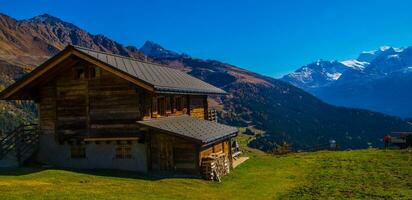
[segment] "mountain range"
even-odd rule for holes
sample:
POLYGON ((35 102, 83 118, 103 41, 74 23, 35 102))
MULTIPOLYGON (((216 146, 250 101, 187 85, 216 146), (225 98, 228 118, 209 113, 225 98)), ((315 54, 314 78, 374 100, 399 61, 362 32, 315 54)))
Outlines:
MULTIPOLYGON (((218 110, 220 122, 229 124, 263 130, 265 133, 252 142, 251 146, 265 150, 271 150, 278 143, 285 141, 297 149, 324 143, 333 138, 344 148, 362 148, 371 145, 379 145, 382 136, 391 131, 412 131, 412 126, 406 121, 401 118, 361 109, 353 109, 333 106, 325 103, 307 92, 284 81, 251 72, 233 65, 213 60, 200 59, 166 49, 154 42, 148 41, 140 48, 133 46, 125 46, 102 35, 94 35, 72 24, 46 14, 25 20, 17 20, 4 14, 0 16, 0 86, 5 87, 63 48, 68 44, 78 45, 98 50, 151 61, 181 70, 227 91, 227 96, 209 98, 209 106, 218 110)), ((34 107, 25 102, 1 102, 3 109, 0 115, 0 126, 10 126, 22 121, 29 121, 36 117, 34 107), (8 116, 13 114, 14 118, 8 116)), ((337 72, 343 66, 336 66, 337 72)), ((329 84, 327 79, 323 84, 329 84)))
POLYGON ((285 81, 305 90, 310 93, 331 104, 342 106, 367 109, 405 118, 412 117, 412 108, 409 103, 412 95, 409 91, 412 87, 412 47, 402 48, 396 48, 387 46, 383 46, 376 50, 363 52, 355 59, 343 61, 326 61, 320 60, 300 68, 294 72, 287 75, 281 79, 285 81))

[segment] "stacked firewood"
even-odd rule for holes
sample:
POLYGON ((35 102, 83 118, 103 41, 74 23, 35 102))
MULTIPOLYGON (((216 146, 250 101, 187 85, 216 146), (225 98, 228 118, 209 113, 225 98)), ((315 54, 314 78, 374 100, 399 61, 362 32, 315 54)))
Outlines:
POLYGON ((229 173, 230 169, 229 161, 225 153, 216 153, 202 159, 202 169, 204 178, 208 180, 215 180, 220 182, 221 177, 229 173))

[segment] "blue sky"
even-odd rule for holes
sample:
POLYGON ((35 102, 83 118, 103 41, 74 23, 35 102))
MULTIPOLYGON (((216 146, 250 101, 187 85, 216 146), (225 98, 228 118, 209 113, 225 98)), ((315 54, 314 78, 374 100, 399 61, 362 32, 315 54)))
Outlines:
POLYGON ((400 47, 412 45, 412 1, 347 0, 287 0, 281 1, 271 0, 251 1, 243 0, 225 1, 221 0, 175 1, 114 1, 92 0, 84 1, 72 0, 68 1, 58 0, 36 0, 30 1, 0 0, 0 12, 18 19, 24 19, 45 13, 53 15, 87 30, 93 34, 103 34, 123 44, 140 46, 147 40, 152 40, 169 49, 179 52, 183 52, 196 57, 219 60, 270 76, 277 77, 294 70, 301 66, 320 59, 328 60, 332 59, 341 60, 356 57, 361 51, 375 49, 384 45, 400 47))

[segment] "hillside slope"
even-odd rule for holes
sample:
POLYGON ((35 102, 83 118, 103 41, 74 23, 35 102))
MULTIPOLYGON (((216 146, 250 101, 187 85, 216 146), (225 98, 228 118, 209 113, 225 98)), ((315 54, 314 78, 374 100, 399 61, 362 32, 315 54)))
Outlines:
MULTIPOLYGON (((0 59, 9 66, 15 66, 16 72, 0 71, 0 75, 8 78, 2 82, 5 86, 20 76, 22 69, 28 69, 52 55, 67 44, 80 45, 98 50, 130 56, 140 59, 145 59, 144 52, 152 61, 185 71, 199 78, 228 91, 229 95, 225 97, 213 97, 211 104, 219 109, 222 121, 229 124, 240 126, 255 126, 266 131, 265 136, 258 138, 255 146, 267 150, 272 148, 274 142, 286 141, 293 144, 295 148, 314 145, 320 143, 325 143, 330 139, 335 139, 344 147, 356 148, 367 147, 369 142, 377 146, 382 135, 391 131, 412 130, 412 126, 398 118, 363 110, 339 108, 326 104, 304 91, 284 82, 248 71, 229 64, 222 63, 218 61, 197 59, 185 54, 176 53, 152 42, 147 42, 140 50, 132 46, 125 47, 118 43, 103 36, 93 35, 69 23, 48 15, 43 15, 27 20, 17 20, 1 14, 0 50, 3 54, 0 59)), ((2 64, 1 69, 5 69, 2 64)))

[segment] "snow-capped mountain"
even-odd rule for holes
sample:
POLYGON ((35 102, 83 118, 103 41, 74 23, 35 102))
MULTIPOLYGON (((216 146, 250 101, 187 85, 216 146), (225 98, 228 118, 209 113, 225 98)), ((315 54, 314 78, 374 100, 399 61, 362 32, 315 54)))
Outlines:
POLYGON ((318 61, 302 67, 294 72, 287 75, 282 78, 296 86, 303 88, 314 88, 323 87, 328 85, 340 79, 341 75, 356 69, 354 67, 350 67, 345 64, 341 62, 335 61, 328 61, 318 60, 318 61))
POLYGON ((373 61, 373 60, 379 56, 383 55, 394 54, 402 52, 404 50, 401 48, 396 48, 388 46, 382 46, 377 50, 367 51, 363 51, 359 56, 357 59, 358 61, 369 62, 373 61))
POLYGON ((412 107, 408 104, 412 96, 409 91, 412 87, 412 47, 404 48, 396 48, 387 46, 383 46, 376 50, 363 52, 355 59, 340 61, 318 61, 300 68, 294 72, 283 77, 282 80, 286 81, 309 92, 327 102, 336 105, 360 108, 364 108, 404 117, 412 117, 412 107))

